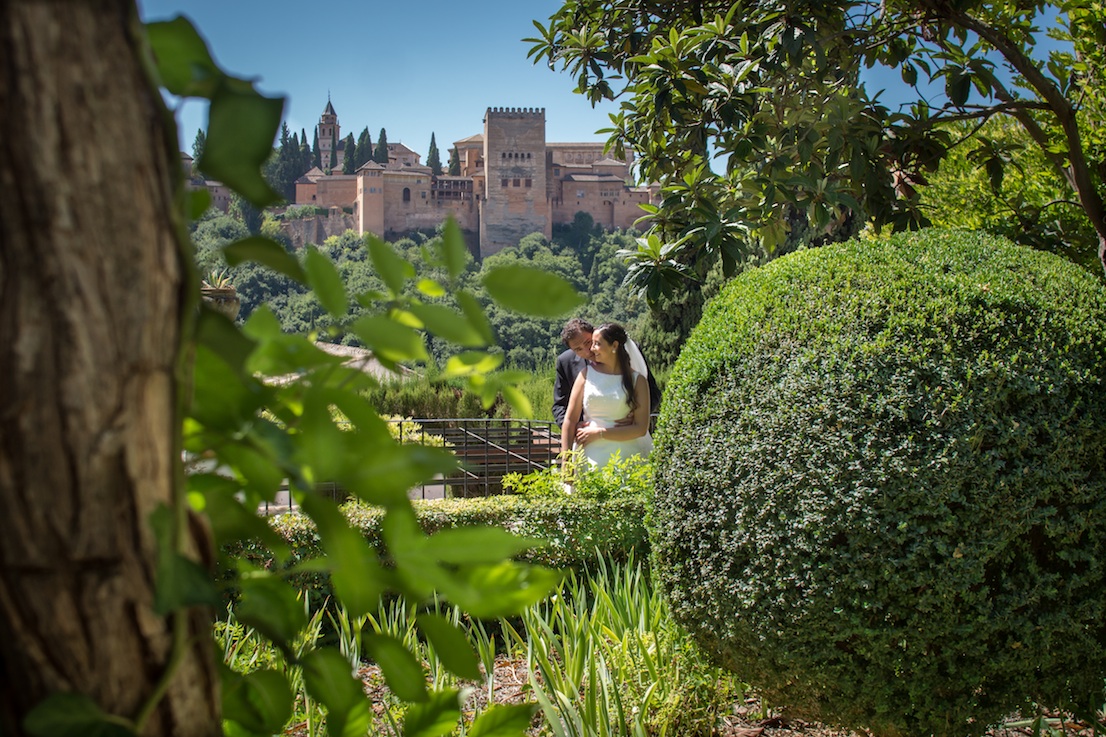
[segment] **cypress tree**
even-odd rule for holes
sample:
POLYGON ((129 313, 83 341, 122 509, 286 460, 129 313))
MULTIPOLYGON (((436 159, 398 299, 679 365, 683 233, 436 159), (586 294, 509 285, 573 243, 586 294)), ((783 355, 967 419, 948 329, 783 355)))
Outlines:
POLYGON ((448 166, 448 173, 453 176, 459 176, 461 172, 458 153, 456 148, 450 148, 450 156, 448 166))
POLYGON ((388 162, 388 146, 386 132, 384 128, 382 128, 379 135, 378 142, 374 151, 373 160, 386 166, 388 162))
POLYGON ((301 128, 300 141, 301 146, 299 163, 299 173, 297 177, 308 171, 312 165, 312 150, 308 144, 305 129, 301 128))
POLYGON ((322 168, 321 155, 318 133, 318 128, 316 127, 314 134, 314 138, 311 151, 312 151, 312 165, 320 169, 322 168))
POLYGON ((439 151, 436 143, 435 134, 432 132, 427 158, 427 166, 431 168, 432 175, 437 176, 442 174, 442 166, 439 151))
POLYGON ((206 142, 206 135, 203 129, 197 129, 197 133, 192 146, 193 166, 193 174, 199 174, 199 169, 200 161, 203 155, 204 149, 206 142))
POLYGON ((349 133, 344 141, 344 145, 342 171, 343 174, 353 174, 356 170, 356 166, 355 145, 352 133, 349 133))
POLYGON ((358 168, 372 159, 372 142, 367 125, 360 134, 357 142, 356 151, 356 167, 358 168))

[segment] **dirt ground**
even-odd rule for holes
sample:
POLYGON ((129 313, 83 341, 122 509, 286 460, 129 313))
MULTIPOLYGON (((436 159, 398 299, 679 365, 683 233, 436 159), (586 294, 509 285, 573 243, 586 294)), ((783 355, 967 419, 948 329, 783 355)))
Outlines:
MULTIPOLYGON (((733 704, 733 713, 723 717, 712 735, 677 735, 673 737, 871 737, 866 733, 837 730, 818 723, 788 719, 784 714, 766 714, 755 696, 748 696, 744 702, 733 704)), ((486 708, 490 701, 499 704, 518 704, 532 701, 525 660, 498 656, 495 662, 494 678, 491 697, 486 683, 472 684, 473 690, 464 707, 465 718, 471 719, 474 712, 486 708)), ((1035 732, 1031 727, 1005 725, 988 731, 984 737, 1094 737, 1095 733, 1088 725, 1067 721, 1057 715, 1048 720, 1048 727, 1035 732)), ((390 699, 382 676, 377 666, 363 666, 359 673, 376 714, 376 723, 371 733, 396 734, 384 713, 390 699)), ((307 734, 306 724, 293 726, 284 733, 290 737, 301 737, 307 734)), ((542 733, 542 717, 539 713, 535 718, 529 733, 535 737, 542 733)))

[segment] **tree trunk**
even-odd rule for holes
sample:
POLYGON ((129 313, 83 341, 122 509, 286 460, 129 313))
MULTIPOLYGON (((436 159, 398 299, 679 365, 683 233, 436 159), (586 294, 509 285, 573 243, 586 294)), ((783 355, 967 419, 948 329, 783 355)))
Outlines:
MULTIPOLYGON (((181 332, 183 263, 174 223, 175 132, 167 132, 160 97, 144 75, 136 11, 132 0, 0 0, 0 295, 0 633, 0 734, 21 735, 26 713, 51 693, 75 692, 91 696, 106 712, 132 719, 149 699, 171 658, 173 622, 152 612, 156 544, 149 523, 150 512, 179 493, 177 365, 181 332)), ((189 638, 178 673, 141 732, 150 735, 212 735, 221 733, 209 613, 196 613, 187 622, 189 638)))

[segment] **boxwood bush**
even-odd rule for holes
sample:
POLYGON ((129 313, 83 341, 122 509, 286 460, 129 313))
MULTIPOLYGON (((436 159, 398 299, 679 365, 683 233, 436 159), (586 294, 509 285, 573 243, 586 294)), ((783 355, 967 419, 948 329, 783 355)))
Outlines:
POLYGON ((1077 709, 1102 696, 1106 651, 1106 292, 1098 278, 1066 261, 977 233, 924 231, 876 241, 856 241, 790 255, 738 278, 712 301, 673 369, 656 438, 652 541, 655 572, 668 592, 676 618, 725 664, 794 714, 885 735, 972 735, 1029 703, 1077 709))

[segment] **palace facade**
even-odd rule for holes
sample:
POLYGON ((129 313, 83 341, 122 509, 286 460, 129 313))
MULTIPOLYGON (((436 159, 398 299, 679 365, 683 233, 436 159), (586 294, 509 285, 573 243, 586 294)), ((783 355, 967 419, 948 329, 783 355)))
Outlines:
MULTIPOLYGON (((463 230, 479 235, 479 256, 484 257, 517 243, 526 235, 538 231, 551 238, 553 225, 571 223, 579 211, 589 214, 598 225, 611 230, 631 228, 645 214, 639 206, 657 201, 658 188, 633 186, 629 170, 633 159, 617 160, 605 154, 603 142, 547 143, 545 137, 545 112, 543 108, 487 108, 483 122, 483 132, 453 143, 460 165, 460 175, 434 175, 429 167, 421 164, 419 155, 402 144, 388 144, 388 165, 370 161, 351 174, 327 174, 315 167, 296 182, 296 204, 352 211, 360 233, 370 232, 381 236, 435 228, 451 214, 463 230)), ((329 132, 338 128, 337 115, 329 100, 318 128, 329 132)))

